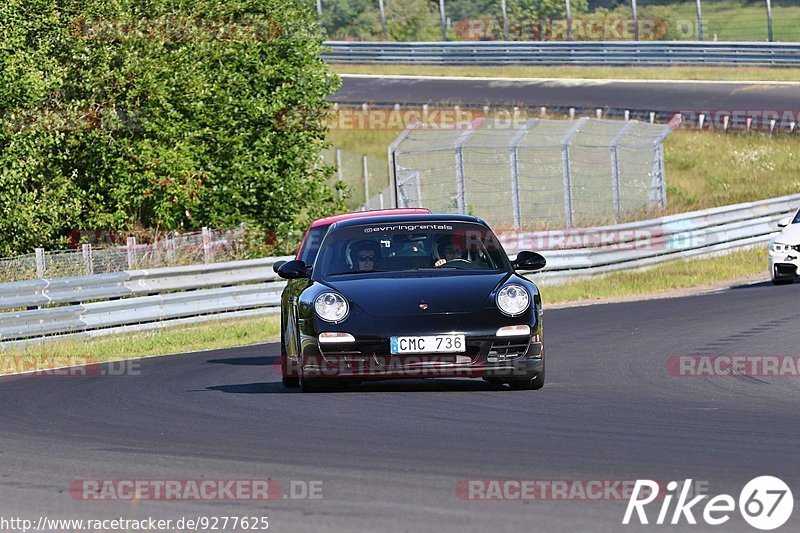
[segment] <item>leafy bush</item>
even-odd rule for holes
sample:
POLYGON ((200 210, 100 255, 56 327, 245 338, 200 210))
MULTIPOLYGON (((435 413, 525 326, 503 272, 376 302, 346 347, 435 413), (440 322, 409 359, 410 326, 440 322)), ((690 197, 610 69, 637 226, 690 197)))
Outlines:
POLYGON ((69 230, 145 228, 185 230, 206 226, 229 227, 244 223, 284 238, 296 234, 311 218, 339 209, 338 196, 324 183, 333 169, 319 164, 319 152, 325 144, 325 123, 304 124, 302 128, 288 128, 277 118, 289 111, 316 114, 328 107, 326 99, 340 84, 319 57, 322 37, 312 3, 302 0, 196 0, 192 3, 86 0, 9 0, 0 7, 0 256, 28 251, 35 246, 57 246, 69 230))

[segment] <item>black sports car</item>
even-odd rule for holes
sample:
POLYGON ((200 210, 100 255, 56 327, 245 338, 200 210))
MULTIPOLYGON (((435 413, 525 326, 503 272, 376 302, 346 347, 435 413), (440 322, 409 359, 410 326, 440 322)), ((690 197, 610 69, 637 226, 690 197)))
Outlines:
POLYGON ((357 218, 333 223, 326 234, 312 268, 299 259, 287 262, 278 269, 279 276, 290 280, 283 292, 281 313, 282 373, 284 386, 299 387, 304 392, 343 381, 431 377, 477 377, 495 383, 508 383, 512 389, 540 389, 545 381, 545 367, 541 317, 543 308, 537 287, 515 270, 534 271, 545 267, 545 259, 536 252, 520 252, 512 263, 489 227, 481 220, 471 216, 418 214, 357 218))

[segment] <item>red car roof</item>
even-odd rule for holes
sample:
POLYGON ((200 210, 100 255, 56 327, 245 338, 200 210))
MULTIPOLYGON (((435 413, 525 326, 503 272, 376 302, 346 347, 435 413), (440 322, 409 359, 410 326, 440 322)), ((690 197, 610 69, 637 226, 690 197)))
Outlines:
POLYGON ((387 215, 425 214, 431 214, 430 210, 426 208, 400 208, 396 209, 390 209, 354 212, 331 216, 315 220, 310 227, 316 227, 324 225, 328 225, 339 221, 367 217, 387 215))

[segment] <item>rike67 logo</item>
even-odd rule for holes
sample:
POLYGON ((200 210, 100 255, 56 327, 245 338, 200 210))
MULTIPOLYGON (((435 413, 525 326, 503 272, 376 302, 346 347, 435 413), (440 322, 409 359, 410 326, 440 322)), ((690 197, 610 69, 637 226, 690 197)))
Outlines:
MULTIPOLYGON (((645 507, 657 500, 661 500, 660 508, 653 524, 697 524, 697 517, 701 518, 706 524, 715 526, 727 523, 737 508, 737 502, 732 495, 722 494, 713 497, 703 502, 709 495, 703 494, 689 499, 692 480, 687 478, 682 485, 675 481, 671 481, 667 484, 665 493, 660 493, 661 484, 651 480, 637 480, 629 500, 622 523, 626 525, 637 522, 643 525, 651 524, 652 514, 648 517, 645 507), (677 497, 674 509, 671 503, 677 497)), ((792 514, 794 502, 791 490, 781 479, 771 476, 761 476, 753 479, 744 486, 738 497, 738 511, 749 525, 760 530, 773 530, 785 524, 792 514)))

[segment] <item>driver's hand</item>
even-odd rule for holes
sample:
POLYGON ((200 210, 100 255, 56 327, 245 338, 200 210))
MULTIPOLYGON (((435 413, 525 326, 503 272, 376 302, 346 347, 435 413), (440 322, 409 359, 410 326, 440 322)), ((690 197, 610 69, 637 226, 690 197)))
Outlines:
POLYGON ((436 261, 434 266, 437 267, 443 265, 447 262, 446 259, 442 258, 436 261))

